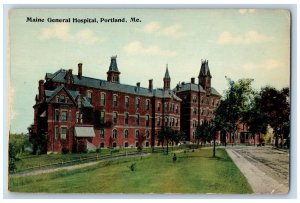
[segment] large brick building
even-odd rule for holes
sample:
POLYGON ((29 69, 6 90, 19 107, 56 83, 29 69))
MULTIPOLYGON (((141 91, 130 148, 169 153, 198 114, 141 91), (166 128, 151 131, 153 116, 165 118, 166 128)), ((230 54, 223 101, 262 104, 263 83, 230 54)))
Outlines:
POLYGON ((45 133, 48 141, 47 152, 59 152, 64 148, 70 151, 77 151, 83 144, 89 148, 110 147, 136 147, 141 144, 145 147, 154 146, 158 144, 158 133, 163 127, 167 126, 172 128, 176 131, 180 131, 180 125, 181 99, 170 89, 171 85, 171 78, 167 67, 163 80, 164 86, 160 89, 153 89, 153 80, 150 78, 148 88, 141 87, 139 82, 135 86, 120 84, 120 72, 117 65, 116 57, 111 57, 111 61, 107 75, 107 80, 97 79, 83 76, 83 68, 82 63, 78 64, 78 75, 73 74, 71 69, 67 70, 61 69, 54 73, 47 73, 44 80, 39 80, 39 93, 36 97, 36 103, 34 106, 34 123, 31 128, 31 133, 34 137, 45 133), (144 136, 143 143, 139 143, 140 137, 144 136))

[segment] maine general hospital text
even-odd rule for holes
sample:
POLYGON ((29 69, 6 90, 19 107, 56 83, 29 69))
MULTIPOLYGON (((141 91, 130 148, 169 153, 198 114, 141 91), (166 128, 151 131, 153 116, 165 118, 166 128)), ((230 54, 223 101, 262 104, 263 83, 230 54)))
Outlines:
POLYGON ((53 18, 49 17, 47 18, 31 17, 27 17, 26 20, 26 22, 35 23, 42 23, 46 22, 51 23, 80 23, 84 24, 89 23, 117 23, 138 22, 142 22, 141 19, 134 17, 129 18, 131 19, 121 18, 53 18))

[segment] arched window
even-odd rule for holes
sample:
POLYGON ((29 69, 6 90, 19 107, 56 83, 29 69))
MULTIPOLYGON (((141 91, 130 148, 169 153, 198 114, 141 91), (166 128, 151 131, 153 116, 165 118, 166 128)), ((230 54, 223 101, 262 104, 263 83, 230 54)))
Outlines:
POLYGON ((112 137, 116 139, 117 137, 117 130, 115 128, 113 131, 112 137))
POLYGON ((126 128, 124 131, 124 138, 127 139, 128 137, 128 130, 126 128))
POLYGON ((139 137, 139 130, 137 130, 135 131, 136 139, 140 138, 139 137))

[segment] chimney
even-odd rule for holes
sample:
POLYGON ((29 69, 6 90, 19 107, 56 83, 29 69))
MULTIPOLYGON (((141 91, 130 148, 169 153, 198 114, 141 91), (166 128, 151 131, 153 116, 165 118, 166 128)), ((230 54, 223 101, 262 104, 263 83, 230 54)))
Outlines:
POLYGON ((150 79, 149 82, 149 90, 152 90, 153 88, 153 79, 150 79))
POLYGON ((81 79, 82 77, 82 63, 79 63, 78 66, 78 78, 81 79))
POLYGON ((194 84, 195 84, 195 78, 193 78, 195 77, 191 78, 191 83, 194 84))
POLYGON ((72 69, 69 69, 68 72, 69 75, 72 75, 72 69))
POLYGON ((140 87, 140 82, 138 82, 136 83, 137 87, 140 87))
POLYGON ((39 88, 38 86, 39 94, 39 101, 41 102, 43 100, 44 94, 44 80, 39 80, 39 88))

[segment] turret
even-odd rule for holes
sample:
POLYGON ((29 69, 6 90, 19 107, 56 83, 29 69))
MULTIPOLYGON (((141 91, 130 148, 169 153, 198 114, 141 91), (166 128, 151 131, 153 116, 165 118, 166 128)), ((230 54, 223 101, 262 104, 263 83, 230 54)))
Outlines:
POLYGON ((111 59, 111 61, 108 72, 107 73, 107 81, 115 83, 120 83, 120 79, 119 77, 120 73, 117 66, 117 62, 116 60, 117 56, 112 56, 111 59))

